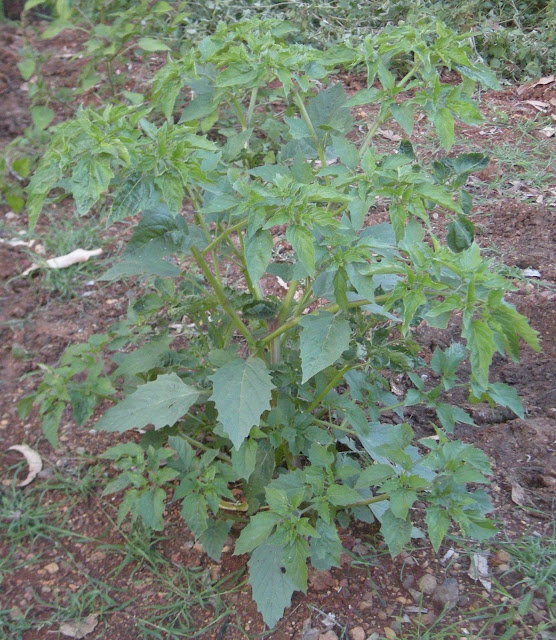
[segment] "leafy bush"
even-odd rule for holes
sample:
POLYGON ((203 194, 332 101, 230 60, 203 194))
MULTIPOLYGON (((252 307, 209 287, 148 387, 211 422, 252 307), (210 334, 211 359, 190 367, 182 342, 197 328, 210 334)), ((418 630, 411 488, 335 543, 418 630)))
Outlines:
POLYGON ((373 143, 380 126, 394 119, 410 138, 418 111, 430 121, 445 151, 452 147, 455 119, 476 125, 482 118, 471 97, 477 81, 490 88, 498 84, 488 70, 471 62, 467 41, 439 23, 433 30, 402 26, 366 38, 360 46, 337 45, 324 51, 286 42, 290 24, 249 21, 219 28, 180 58, 170 58, 153 79, 152 106, 109 106, 98 113, 87 108, 53 130, 52 141, 30 183, 28 205, 31 228, 50 195, 72 194, 80 216, 101 202, 107 212, 107 224, 142 213, 121 258, 104 277, 141 276, 148 291, 130 304, 127 319, 88 343, 68 349, 59 368, 49 370, 36 395, 20 404, 23 415, 38 401, 48 439, 55 445, 61 414, 68 403, 79 425, 91 417, 97 404, 123 388, 124 398, 102 415, 95 428, 120 433, 154 425, 136 441, 118 444, 103 455, 121 472, 106 487, 105 494, 126 491, 119 509, 119 523, 129 515, 148 529, 161 531, 168 490, 187 524, 212 558, 218 558, 233 523, 246 524, 235 544, 235 554, 248 553, 253 596, 268 626, 277 623, 295 590, 307 589, 307 561, 320 570, 339 565, 342 548, 336 525, 376 521, 393 557, 415 536, 423 536, 413 521, 421 513, 436 551, 454 521, 465 535, 484 540, 496 530, 485 515, 491 508, 487 493, 474 485, 487 482, 490 467, 486 454, 453 438, 456 423, 474 424, 469 414, 449 401, 454 390, 468 389, 471 400, 502 404, 524 415, 514 389, 489 380, 489 368, 495 352, 517 358, 520 339, 538 349, 537 335, 503 296, 512 286, 481 255, 469 215, 473 203, 464 186, 469 175, 489 161, 480 154, 446 156, 426 165, 408 138, 391 153, 380 153, 373 143), (411 335, 419 322, 445 330, 454 314, 461 318, 461 340, 435 352, 428 363, 411 335), (332 74, 358 64, 367 70, 367 87, 349 98, 332 74), (431 436, 417 440, 403 408, 420 406, 436 413, 431 436), (439 206, 448 218, 446 244, 432 230, 428 213, 439 206), (366 108, 376 115, 360 139, 350 110, 366 108), (390 222, 377 224, 367 213, 374 204, 389 210, 390 222), (394 376, 403 375, 406 388, 391 392, 394 376), (458 74, 459 84, 441 81, 446 69, 458 74), (283 296, 271 287, 277 276, 287 287, 283 296), (117 368, 108 376, 105 361, 109 352, 117 368))

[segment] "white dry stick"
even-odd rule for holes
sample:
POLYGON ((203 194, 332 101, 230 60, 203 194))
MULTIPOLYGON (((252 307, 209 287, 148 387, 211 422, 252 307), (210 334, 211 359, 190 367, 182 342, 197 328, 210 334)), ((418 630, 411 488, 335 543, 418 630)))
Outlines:
POLYGON ((27 477, 16 485, 19 487, 23 487, 31 483, 42 469, 42 459, 38 453, 27 445, 23 444, 24 445, 14 445, 8 448, 8 450, 14 450, 20 452, 25 457, 29 467, 29 471, 27 477))
MULTIPOLYGON (((99 248, 92 250, 77 249, 68 254, 46 260, 46 265, 50 268, 57 269, 66 268, 74 264, 85 262, 91 257, 100 255, 103 250, 99 248)), ((27 275, 41 266, 34 263, 22 273, 23 276, 27 275)))

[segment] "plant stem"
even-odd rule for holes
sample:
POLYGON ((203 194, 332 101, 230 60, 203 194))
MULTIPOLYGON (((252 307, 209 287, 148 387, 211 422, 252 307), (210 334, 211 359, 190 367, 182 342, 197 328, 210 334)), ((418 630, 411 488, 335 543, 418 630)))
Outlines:
POLYGON ((294 89, 295 98, 302 117, 306 124, 315 143, 320 160, 323 168, 326 167, 326 159, 324 150, 321 145, 317 134, 315 130, 309 115, 306 109, 302 99, 298 91, 294 89))
MULTIPOLYGON (((182 434, 185 440, 194 447, 199 449, 202 451, 206 451, 210 450, 210 448, 194 439, 188 435, 182 434)), ((226 454, 219 451, 216 457, 228 463, 231 463, 231 458, 226 454)))
MULTIPOLYGON (((263 346, 267 344, 290 329, 296 326, 301 320, 303 316, 300 315, 293 318, 279 327, 274 331, 266 336, 260 341, 260 345, 263 346)), ((348 308, 355 308, 367 305, 373 303, 370 301, 365 299, 363 300, 354 301, 348 303, 348 308)), ((318 309, 318 311, 327 311, 333 313, 335 313, 340 310, 340 306, 337 304, 331 304, 318 309)), ((385 302, 389 297, 389 293, 376 297, 374 302, 385 302)))
POLYGON ((320 403, 326 396, 338 383, 349 370, 354 367, 351 365, 346 365, 336 373, 332 379, 320 393, 318 394, 307 408, 306 410, 309 412, 316 408, 320 403))
POLYGON ((277 320, 279 324, 284 321, 288 313, 294 298, 297 288, 298 284, 298 280, 291 280, 287 293, 285 297, 277 320))
POLYGON ((235 95, 232 99, 232 104, 233 104, 238 116, 241 125, 242 131, 245 131, 248 127, 246 120, 240 105, 235 95))
POLYGON ((248 220, 245 219, 233 225, 228 227, 218 236, 203 249, 201 253, 203 256, 205 255, 216 247, 227 237, 233 232, 240 229, 248 224, 248 220))
POLYGON ((211 285, 220 304, 224 310, 228 315, 236 327, 245 338, 251 350, 256 350, 256 343, 252 335, 248 329, 231 306, 225 295, 221 285, 212 273, 203 257, 196 247, 192 247, 191 251, 197 263, 204 275, 211 285))
POLYGON ((258 91, 258 87, 254 87, 251 93, 250 100, 247 113, 246 124, 249 128, 254 112, 258 91))
POLYGON ((373 496, 369 498, 345 506, 345 508, 351 508, 364 506, 376 503, 390 499, 390 494, 385 494, 378 496, 373 496))
POLYGON ((313 417, 313 421, 317 424, 329 428, 337 429, 354 436, 358 436, 357 432, 350 428, 343 425, 343 421, 340 425, 336 424, 313 417))

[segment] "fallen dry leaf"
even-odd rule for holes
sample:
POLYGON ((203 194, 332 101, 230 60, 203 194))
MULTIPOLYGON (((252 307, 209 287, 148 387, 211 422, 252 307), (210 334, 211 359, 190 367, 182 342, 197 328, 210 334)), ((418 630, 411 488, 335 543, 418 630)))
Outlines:
POLYGON ((403 140, 402 136, 399 135, 390 130, 379 129, 378 134, 387 139, 395 142, 403 140))
POLYGON ((551 83, 555 81, 555 77, 554 75, 550 75, 550 76, 543 77, 541 78, 533 84, 532 83, 532 87, 535 87, 539 85, 546 85, 551 83))
POLYGON ((553 137, 556 133, 556 127, 550 126, 546 126, 540 130, 543 135, 547 137, 553 137))
MULTIPOLYGON (((100 255, 102 252, 102 248, 91 250, 77 249, 68 254, 46 260, 46 267, 57 269, 66 268, 77 263, 86 262, 91 257, 100 255)), ((34 263, 21 274, 23 275, 27 275, 41 266, 34 263)))
POLYGON ((491 591, 492 584, 490 577, 488 561, 488 554, 482 553, 473 553, 471 556, 471 562, 468 574, 471 579, 475 581, 479 580, 487 591, 491 591))
POLYGON ((98 614, 92 614, 83 619, 68 622, 61 625, 59 632, 66 636, 78 639, 78 640, 93 632, 98 623, 98 614))
POLYGON ((535 100, 527 100, 523 102, 532 106, 539 111, 544 113, 550 105, 547 102, 535 100))
POLYGON ((526 497, 525 490, 519 484, 515 483, 516 484, 512 484, 511 497, 513 502, 518 505, 522 506, 526 502, 526 497))
POLYGON ((42 459, 38 453, 27 445, 23 444, 24 445, 14 445, 8 448, 8 450, 14 450, 20 452, 26 459, 29 467, 29 471, 27 477, 16 485, 19 487, 24 487, 31 483, 37 475, 42 469, 42 459))

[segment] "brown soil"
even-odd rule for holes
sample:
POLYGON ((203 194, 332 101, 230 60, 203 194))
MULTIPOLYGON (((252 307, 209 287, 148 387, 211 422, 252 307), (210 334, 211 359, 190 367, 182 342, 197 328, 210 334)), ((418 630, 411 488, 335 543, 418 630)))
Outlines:
MULTIPOLYGON (((231 586, 246 579, 233 574, 246 569, 246 557, 236 558, 228 546, 220 564, 212 562, 194 542, 174 507, 169 507, 163 541, 151 544, 150 552, 165 559, 182 594, 178 596, 152 577, 148 562, 133 558, 116 573, 128 547, 137 544, 125 523, 120 531, 112 525, 119 498, 101 500, 102 477, 85 499, 68 504, 67 495, 53 485, 44 493, 43 504, 56 506, 57 514, 69 513, 65 526, 75 535, 58 539, 39 538, 20 543, 15 552, 18 567, 0 578, 0 611, 26 611, 37 621, 49 619, 52 613, 50 604, 59 600, 62 606, 90 580, 106 581, 113 587, 114 606, 109 607, 88 639, 128 640, 169 637, 164 631, 140 622, 173 598, 184 598, 184 606, 198 630, 213 621, 211 629, 198 636, 202 640, 231 640, 259 636, 265 628, 244 584, 223 597, 230 610, 224 617, 210 598, 202 609, 179 578, 181 566, 205 582, 229 577, 231 586), (116 605, 130 602, 120 610, 116 605)), ((488 249, 496 248, 507 265, 540 270, 543 279, 518 284, 509 298, 541 334, 543 349, 539 355, 525 348, 520 364, 496 359, 492 379, 515 385, 526 406, 526 420, 518 420, 512 413, 461 404, 472 413, 480 429, 460 428, 457 435, 487 451, 496 472, 488 489, 496 505, 502 533, 496 545, 530 531, 542 532, 555 499, 556 353, 556 284, 554 207, 526 203, 517 194, 480 205, 477 219, 480 245, 488 249), (516 509, 517 494, 529 510, 516 509)), ((0 293, 0 461, 4 470, 19 461, 17 452, 5 452, 9 446, 25 442, 39 450, 45 463, 44 479, 47 484, 54 470, 77 485, 92 465, 95 455, 117 441, 116 436, 89 431, 95 420, 78 430, 68 414, 63 414, 60 449, 54 450, 43 440, 37 414, 22 422, 16 412, 16 402, 36 388, 39 363, 55 365, 66 347, 104 329, 126 314, 128 292, 123 284, 76 286, 73 299, 62 299, 41 289, 41 274, 28 278, 17 277, 31 263, 25 250, 0 244, 0 277, 4 283, 0 293)), ((315 640, 329 621, 338 638, 360 625, 365 634, 398 632, 421 615, 423 625, 431 627, 439 612, 428 595, 421 604, 411 589, 428 573, 439 581, 456 577, 460 588, 459 604, 445 616, 443 624, 458 623, 467 612, 501 602, 499 594, 490 595, 468 577, 469 559, 462 547, 447 542, 436 556, 425 541, 417 541, 412 549, 391 561, 371 526, 362 525, 341 532, 345 548, 341 569, 311 574, 308 594, 296 593, 284 619, 269 637, 273 640, 315 640), (440 560, 452 544, 457 551, 445 565, 440 560)), ((29 123, 27 93, 16 66, 23 35, 10 26, 0 27, 0 100, 0 146, 21 133, 29 123)), ((457 133, 469 143, 481 148, 512 139, 512 127, 500 129, 486 139, 479 128, 463 127, 457 133)), ((517 118, 532 117, 533 113, 516 110, 516 92, 483 96, 486 107, 503 108, 517 118)), ((450 335, 420 328, 418 334, 426 358, 437 344, 449 344, 450 335)), ((8 215, 8 209, 0 204, 4 240, 25 227, 23 221, 8 215)), ((59 623, 46 628, 25 631, 23 640, 58 637, 59 623)), ((406 418, 425 433, 427 417, 408 412, 406 418)), ((495 556, 491 563, 494 574, 509 588, 516 580, 510 575, 502 578, 495 556)), ((78 67, 65 69, 58 83, 65 84, 78 73, 78 67)), ((6 557, 10 550, 0 531, 0 557, 6 557)), ((493 625, 490 638, 500 637, 506 627, 493 625)), ((50 47, 72 47, 67 36, 50 47)), ((487 172, 475 188, 486 193, 487 172)), ((479 615, 468 630, 472 635, 482 623, 479 615)), ((528 638, 525 623, 516 637, 528 638)), ((352 79, 349 88, 358 89, 358 79, 352 79)))

